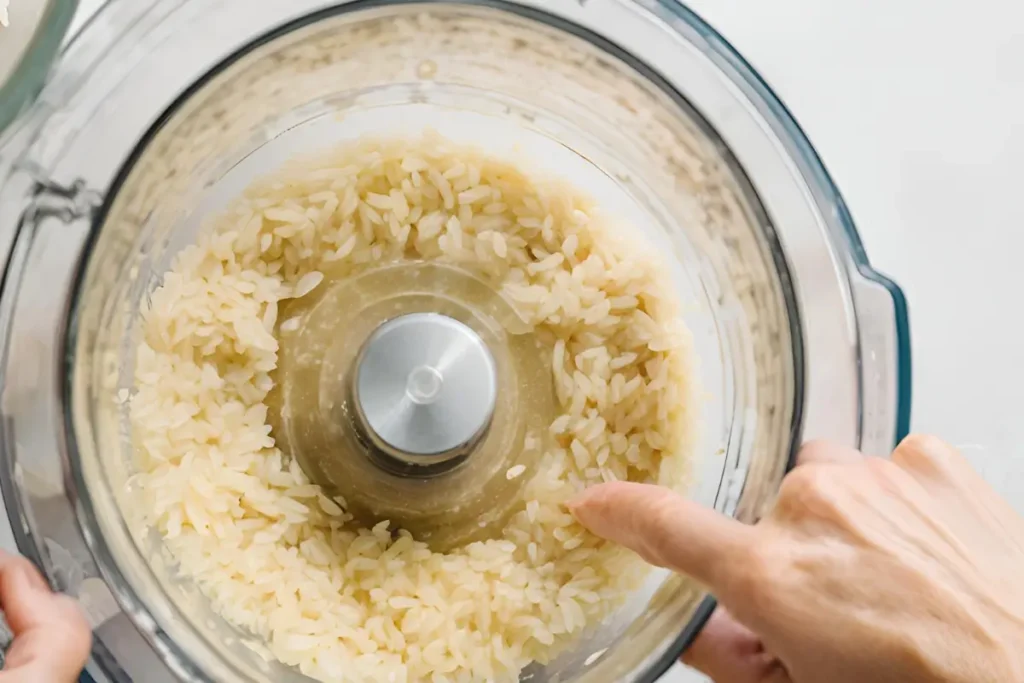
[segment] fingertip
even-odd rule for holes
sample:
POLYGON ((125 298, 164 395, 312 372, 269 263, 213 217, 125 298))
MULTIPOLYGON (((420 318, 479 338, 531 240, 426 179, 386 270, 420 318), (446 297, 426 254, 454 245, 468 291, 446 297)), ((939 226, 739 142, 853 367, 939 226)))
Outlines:
POLYGON ((627 482, 613 482, 590 488, 571 502, 569 508, 581 524, 596 535, 629 548, 650 563, 687 574, 713 589, 726 582, 733 571, 737 555, 749 547, 749 535, 752 529, 713 510, 687 500, 668 488, 652 485, 627 482))
POLYGON ((567 508, 583 526, 589 526, 588 522, 594 523, 597 517, 614 508, 623 497, 629 495, 632 487, 642 485, 629 482, 615 481, 589 487, 568 502, 567 508))
POLYGON ((0 603, 14 639, 7 653, 6 667, 17 674, 12 680, 41 681, 75 681, 90 656, 92 638, 91 629, 85 615, 77 601, 65 595, 54 593, 43 576, 32 563, 23 557, 0 552, 0 603))
POLYGON ((27 677, 26 680, 55 681, 75 681, 87 663, 91 654, 92 639, 91 628, 78 603, 66 595, 51 593, 31 604, 32 614, 30 625, 15 629, 12 622, 14 639, 7 658, 7 665, 27 677))
POLYGON ((626 481, 611 481, 586 488, 583 493, 571 500, 567 506, 570 513, 591 532, 603 539, 631 547, 627 540, 632 515, 647 489, 653 489, 657 487, 626 481))

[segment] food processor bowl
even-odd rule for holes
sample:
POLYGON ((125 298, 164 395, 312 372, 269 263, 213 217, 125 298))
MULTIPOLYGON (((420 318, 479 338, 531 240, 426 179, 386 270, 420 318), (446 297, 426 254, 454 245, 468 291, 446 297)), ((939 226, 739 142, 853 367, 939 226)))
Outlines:
MULTIPOLYGON (((248 184, 294 157, 365 135, 414 135, 429 127, 449 138, 529 160, 539 171, 568 178, 637 230, 632 236, 662 253, 693 338, 701 414, 684 447, 693 454, 687 470, 664 472, 662 482, 723 513, 752 524, 767 510, 801 440, 824 437, 882 455, 906 432, 909 418, 909 344, 905 304, 898 287, 871 270, 842 200, 802 132, 771 91, 723 39, 687 8, 669 0, 490 0, 481 2, 164 0, 109 3, 70 45, 36 104, 0 140, 0 244, 8 250, 0 308, 2 369, 0 482, 20 550, 43 567, 56 586, 81 600, 95 628, 94 676, 110 680, 301 681, 306 677, 268 657, 260 641, 223 620, 193 583, 180 577, 157 532, 141 528, 131 513, 133 453, 126 399, 132 393, 140 308, 181 249, 248 184)), ((694 638, 715 606, 712 596, 688 578, 657 571, 624 607, 552 662, 522 672, 530 681, 656 680, 694 638)))

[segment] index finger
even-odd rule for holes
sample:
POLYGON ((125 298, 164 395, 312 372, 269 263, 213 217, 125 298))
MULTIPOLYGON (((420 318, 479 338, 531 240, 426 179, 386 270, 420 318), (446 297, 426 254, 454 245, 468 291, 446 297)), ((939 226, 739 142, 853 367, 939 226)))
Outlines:
POLYGON ((752 528, 684 498, 664 487, 626 482, 613 482, 589 488, 570 503, 569 508, 581 524, 597 535, 630 548, 650 563, 689 575, 718 595, 724 591, 751 546, 754 532, 752 528))

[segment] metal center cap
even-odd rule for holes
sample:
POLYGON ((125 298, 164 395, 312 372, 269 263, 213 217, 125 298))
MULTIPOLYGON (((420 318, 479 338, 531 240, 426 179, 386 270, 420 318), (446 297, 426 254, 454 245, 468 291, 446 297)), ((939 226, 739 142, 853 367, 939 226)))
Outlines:
POLYGON ((495 362, 487 346, 475 331, 453 318, 433 313, 416 313, 401 316, 385 322, 369 337, 357 357, 352 389, 356 417, 364 434, 376 448, 405 464, 428 466, 462 460, 487 431, 495 409, 497 377, 495 362))

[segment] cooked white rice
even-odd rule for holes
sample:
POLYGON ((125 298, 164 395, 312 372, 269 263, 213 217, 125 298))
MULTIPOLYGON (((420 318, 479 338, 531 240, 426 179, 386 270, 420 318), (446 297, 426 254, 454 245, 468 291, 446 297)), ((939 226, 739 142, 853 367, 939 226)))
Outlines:
POLYGON ((143 312, 143 341, 138 348, 135 390, 130 407, 147 518, 162 534, 185 575, 195 579, 226 619, 264 638, 272 655, 323 681, 513 681, 528 662, 548 660, 608 614, 642 578, 646 568, 637 558, 586 533, 563 508, 564 502, 588 484, 619 479, 680 481, 687 456, 684 446, 691 405, 688 337, 671 290, 650 254, 605 228, 590 200, 562 184, 536 182, 505 162, 431 136, 413 140, 367 140, 294 164, 254 186, 193 246, 182 252, 143 312), (354 527, 343 502, 328 499, 273 442, 265 401, 277 361, 277 302, 311 292, 323 279, 320 269, 333 260, 364 264, 412 257, 471 264, 489 275, 551 350, 554 387, 562 413, 551 426, 555 445, 529 473, 513 467, 504 476, 527 477, 521 502, 502 538, 472 543, 441 555, 384 520, 371 529, 354 527))

